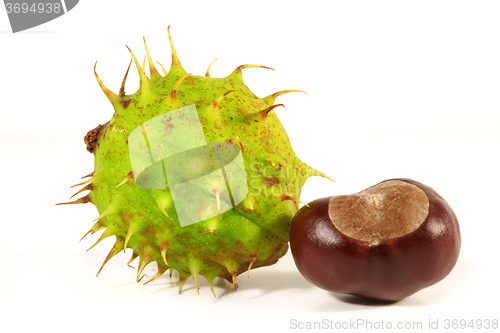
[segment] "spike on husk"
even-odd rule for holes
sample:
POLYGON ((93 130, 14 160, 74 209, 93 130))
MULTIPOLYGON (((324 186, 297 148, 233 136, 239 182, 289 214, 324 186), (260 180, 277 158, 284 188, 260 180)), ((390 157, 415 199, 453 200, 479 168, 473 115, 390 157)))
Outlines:
POLYGON ((92 234, 96 232, 105 228, 105 226, 100 222, 102 221, 97 221, 93 226, 80 240, 80 243, 88 234, 92 234))
POLYGON ((139 90, 143 98, 145 97, 148 98, 152 93, 149 82, 149 78, 147 77, 143 67, 140 65, 136 57, 130 48, 126 45, 126 46, 130 53, 136 66, 139 75, 140 81, 140 85, 139 90))
POLYGON ((70 188, 72 188, 78 186, 85 185, 91 183, 93 183, 95 180, 93 176, 92 178, 86 181, 70 186, 70 188))
POLYGON ((267 118, 267 117, 269 113, 270 112, 275 109, 275 108, 280 106, 284 108, 285 106, 282 104, 274 104, 276 105, 272 105, 260 111, 259 114, 262 118, 267 118))
POLYGON ((210 76, 209 72, 211 67, 213 64, 217 59, 217 58, 212 61, 207 69, 205 76, 206 77, 210 77, 210 76))
POLYGON ((85 196, 80 198, 73 201, 68 202, 58 203, 55 205, 60 205, 77 204, 84 204, 92 201, 88 195, 85 196))
POLYGON ((131 170, 120 183, 115 186, 115 188, 117 188, 122 185, 126 183, 129 179, 133 179, 134 178, 133 173, 131 170))
POLYGON ((118 96, 121 97, 125 96, 125 86, 128 75, 133 59, 131 59, 128 66, 121 85, 118 96))
POLYGON ((137 231, 138 227, 136 223, 134 224, 132 224, 127 231, 127 232, 124 244, 123 250, 125 251, 128 245, 128 243, 132 237, 137 231))
POLYGON ((158 270, 157 272, 151 279, 144 283, 144 285, 148 284, 151 282, 152 282, 164 274, 168 268, 167 266, 161 264, 161 262, 157 262, 158 264, 158 270))
POLYGON ((261 65, 253 64, 244 64, 246 65, 241 65, 236 68, 227 78, 243 82, 242 74, 242 70, 244 69, 251 68, 262 68, 267 69, 274 70, 273 68, 261 65))
POLYGON ((224 98, 229 94, 233 92, 234 92, 234 90, 230 90, 220 95, 215 101, 214 99, 213 105, 214 111, 218 111, 218 108, 221 101, 224 98))
POLYGON ((127 263, 127 266, 131 268, 132 268, 136 269, 134 267, 130 265, 138 256, 139 258, 139 254, 138 254, 134 252, 133 252, 131 257, 127 263))
POLYGON ((284 90, 277 92, 261 99, 266 102, 269 105, 274 105, 275 103, 276 98, 284 94, 290 93, 293 92, 301 92, 307 94, 307 92, 300 90, 284 90))
POLYGON ((114 93, 105 86, 99 77, 96 71, 96 68, 97 62, 96 60, 94 67, 94 73, 100 87, 104 93, 113 105, 114 106, 115 106, 120 103, 121 100, 119 96, 114 93))
POLYGON ((178 293, 181 294, 185 283, 189 277, 190 275, 178 270, 179 279, 178 286, 178 293))
POLYGON ((256 256, 252 256, 250 262, 248 266, 247 275, 248 279, 250 276, 250 271, 254 262, 255 262, 257 258, 256 256))
MULTIPOLYGON (((88 191, 86 190, 92 191, 94 187, 95 186, 91 183, 89 184, 88 184, 84 187, 82 188, 70 197, 70 200, 75 196, 81 193, 81 192, 88 191)), ((90 199, 89 200, 90 202, 90 199)))
POLYGON ((145 47, 147 55, 149 66, 150 71, 150 75, 151 79, 157 79, 161 76, 157 70, 155 66, 146 43, 145 37, 143 37, 145 47))
POLYGON ((234 290, 235 291, 237 290, 238 286, 236 282, 236 272, 231 272, 232 280, 232 282, 234 290))
POLYGON ((206 279, 210 289, 214 297, 216 297, 216 296, 213 285, 213 281, 215 278, 215 276, 213 276, 205 275, 205 279, 206 279))
POLYGON ((100 220, 109 215, 114 214, 117 212, 117 207, 112 203, 110 204, 109 204, 105 210, 95 219, 92 221, 94 222, 98 220, 100 220))
POLYGON ((109 237, 113 235, 113 233, 110 229, 106 229, 101 235, 97 241, 89 248, 86 250, 88 251, 95 247, 97 245, 103 240, 108 237, 109 237))
POLYGON ((157 62, 160 66, 161 67, 164 74, 166 76, 168 73, 164 67, 161 63, 157 61, 157 62))
POLYGON ((123 247, 123 239, 117 237, 115 242, 113 246, 107 256, 96 275, 97 276, 99 276, 100 273, 108 261, 121 251, 121 250, 123 247))
POLYGON ((137 271, 137 277, 136 282, 139 282, 142 278, 142 277, 140 278, 141 275, 145 267, 150 263, 153 258, 153 255, 149 253, 144 254, 146 255, 140 257, 139 261, 139 265, 137 271))
POLYGON ((177 81, 173 87, 169 94, 171 101, 175 103, 175 102, 177 99, 177 93, 182 82, 190 75, 192 75, 189 73, 187 73, 177 81))
POLYGON ((90 177, 93 177, 94 173, 93 171, 88 174, 80 178, 82 179, 90 177))
POLYGON ((281 197, 283 201, 288 200, 290 200, 294 202, 298 205, 299 203, 303 204, 308 207, 309 207, 307 203, 304 203, 304 202, 297 198, 295 198, 285 193, 283 193, 282 192, 281 197))
POLYGON ((182 76, 186 74, 186 73, 182 66, 178 56, 177 53, 176 49, 173 42, 170 31, 170 25, 167 29, 170 44, 171 48, 172 59, 171 64, 171 68, 169 73, 176 74, 179 76, 182 76))
POLYGON ((161 256, 166 266, 169 266, 166 256, 166 252, 169 246, 168 246, 167 242, 163 241, 162 243, 161 241, 160 250, 161 256))

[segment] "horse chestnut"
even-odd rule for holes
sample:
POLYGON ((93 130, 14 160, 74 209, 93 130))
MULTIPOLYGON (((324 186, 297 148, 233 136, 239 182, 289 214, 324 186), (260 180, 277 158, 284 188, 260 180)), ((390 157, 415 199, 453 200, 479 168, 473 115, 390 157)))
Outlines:
POLYGON ((447 202, 432 188, 411 179, 390 179, 351 195, 333 196, 315 200, 300 209, 293 218, 290 231, 290 245, 292 254, 297 267, 303 276, 312 283, 329 291, 386 301, 400 300, 440 281, 450 273, 458 258, 461 242, 458 220, 447 202))

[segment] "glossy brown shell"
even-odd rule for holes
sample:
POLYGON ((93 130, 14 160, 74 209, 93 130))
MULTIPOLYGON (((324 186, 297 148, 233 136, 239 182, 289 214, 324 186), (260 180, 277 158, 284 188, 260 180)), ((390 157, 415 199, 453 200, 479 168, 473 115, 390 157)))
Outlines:
POLYGON ((425 220, 417 230, 400 237, 383 240, 377 245, 370 246, 366 243, 352 238, 340 232, 332 223, 328 214, 329 197, 318 199, 301 208, 293 218, 290 233, 290 243, 291 251, 298 269, 307 280, 323 289, 339 293, 356 295, 373 299, 390 301, 402 299, 438 282, 450 273, 457 261, 461 244, 461 237, 457 218, 448 203, 431 187, 410 179, 395 179, 410 183, 420 188, 429 198, 429 212, 425 220))

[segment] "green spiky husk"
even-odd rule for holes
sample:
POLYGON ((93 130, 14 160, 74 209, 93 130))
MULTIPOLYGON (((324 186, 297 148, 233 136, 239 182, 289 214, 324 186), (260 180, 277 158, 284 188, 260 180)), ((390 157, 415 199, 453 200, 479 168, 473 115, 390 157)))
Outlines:
POLYGON ((105 229, 96 244, 107 237, 116 236, 116 241, 103 265, 112 257, 126 248, 133 249, 132 260, 139 256, 138 281, 146 264, 157 262, 158 271, 153 280, 170 268, 178 271, 180 288, 191 275, 197 288, 197 275, 205 276, 212 290, 212 282, 215 277, 225 278, 236 286, 235 276, 252 268, 272 265, 287 252, 289 225, 298 208, 301 189, 308 177, 315 175, 326 176, 301 162, 294 153, 287 135, 273 110, 275 98, 285 91, 260 99, 246 87, 242 79, 242 68, 263 66, 250 65, 240 66, 226 78, 211 78, 208 74, 204 77, 187 74, 182 67, 170 38, 172 49, 172 64, 168 73, 159 74, 148 52, 150 76, 145 75, 145 63, 141 66, 131 52, 141 79, 139 91, 131 95, 124 95, 124 86, 117 95, 107 89, 96 74, 99 84, 112 103, 115 111, 110 121, 89 132, 86 137, 87 149, 95 154, 95 169, 83 190, 91 190, 88 195, 75 201, 94 203, 99 213, 97 221, 87 234, 105 229), (169 189, 163 190, 144 189, 135 183, 128 148, 128 135, 136 128, 159 115, 192 104, 196 106, 207 141, 232 142, 241 146, 250 194, 234 208, 208 220, 182 227, 179 223, 169 189))

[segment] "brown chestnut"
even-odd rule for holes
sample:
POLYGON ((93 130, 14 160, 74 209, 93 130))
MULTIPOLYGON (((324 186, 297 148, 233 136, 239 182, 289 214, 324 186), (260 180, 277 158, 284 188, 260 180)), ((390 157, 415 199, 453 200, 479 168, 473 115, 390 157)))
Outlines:
POLYGON ((431 187, 410 179, 390 179, 354 194, 327 197, 313 201, 299 210, 292 220, 290 232, 290 247, 297 268, 308 281, 328 291, 386 301, 400 300, 440 281, 450 273, 457 261, 461 244, 461 237, 457 218, 447 202, 431 187))

